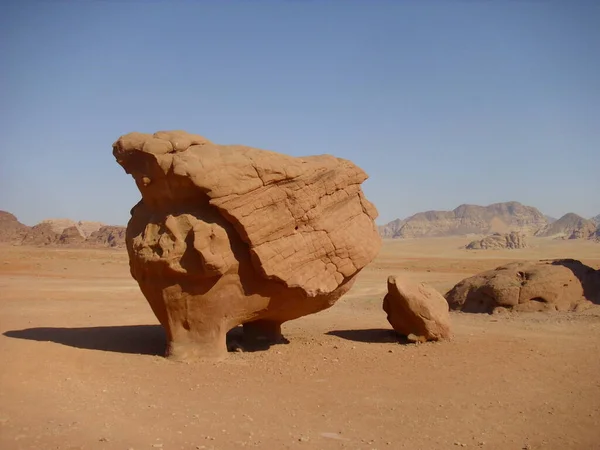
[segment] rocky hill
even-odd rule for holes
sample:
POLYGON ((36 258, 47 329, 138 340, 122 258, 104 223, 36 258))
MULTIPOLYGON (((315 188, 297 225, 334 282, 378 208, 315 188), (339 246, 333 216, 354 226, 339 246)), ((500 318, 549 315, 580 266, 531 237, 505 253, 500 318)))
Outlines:
POLYGON ((548 225, 548 220, 540 211, 533 207, 523 205, 518 202, 507 202, 493 204, 488 206, 468 205, 462 205, 451 211, 429 211, 416 214, 404 220, 397 220, 380 227, 380 233, 382 237, 393 238, 410 238, 456 236, 472 234, 508 233, 514 230, 530 236, 548 225))
POLYGON ((466 249, 472 250, 501 249, 519 249, 527 247, 527 241, 525 235, 518 232, 512 232, 505 234, 496 233, 479 240, 473 241, 466 246, 466 249))
MULTIPOLYGON (((68 228, 74 228, 81 237, 87 238, 94 232, 99 230, 99 229, 106 224, 100 222, 86 221, 82 221, 76 222, 70 219, 60 218, 62 219, 48 219, 44 220, 39 224, 49 224, 54 233, 61 234, 68 228)), ((72 234, 75 231, 71 230, 72 234)))
POLYGON ((600 226, 600 214, 599 214, 596 216, 591 218, 590 220, 594 222, 597 226, 600 226))
POLYGON ((126 227, 118 226, 102 226, 99 230, 95 231, 88 237, 87 242, 93 245, 97 245, 105 247, 125 247, 125 237, 126 227))
POLYGON ((13 243, 20 243, 29 229, 29 227, 19 222, 13 214, 5 211, 0 211, 0 242, 13 243))
POLYGON ((92 222, 82 221, 76 222, 69 219, 51 219, 45 220, 32 227, 20 223, 13 214, 0 210, 0 242, 18 245, 47 246, 92 247, 107 247, 118 248, 125 247, 125 227, 117 226, 108 226, 98 222, 92 222))
POLYGON ((550 237, 566 239, 587 239, 592 238, 596 231, 597 226, 592 220, 586 219, 574 213, 567 213, 559 219, 540 230, 536 234, 536 236, 543 237, 550 237))
POLYGON ((382 238, 395 238, 406 221, 407 220, 401 219, 397 219, 385 225, 378 226, 378 230, 382 238))

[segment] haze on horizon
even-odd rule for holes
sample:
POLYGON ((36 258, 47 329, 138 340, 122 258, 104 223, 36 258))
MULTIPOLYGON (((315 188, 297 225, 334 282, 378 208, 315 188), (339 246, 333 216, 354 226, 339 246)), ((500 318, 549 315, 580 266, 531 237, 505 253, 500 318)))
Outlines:
POLYGON ((378 2, 362 1, 100 2, 38 2, 7 0, 0 5, 0 133, 0 209, 10 211, 28 226, 53 216, 125 225, 131 207, 141 198, 132 180, 113 159, 110 145, 126 132, 183 129, 222 144, 242 144, 298 156, 327 153, 352 160, 370 174, 363 191, 379 210, 381 224, 425 210, 451 210, 463 203, 484 205, 515 200, 557 218, 570 211, 587 218, 600 214, 600 2, 378 2))

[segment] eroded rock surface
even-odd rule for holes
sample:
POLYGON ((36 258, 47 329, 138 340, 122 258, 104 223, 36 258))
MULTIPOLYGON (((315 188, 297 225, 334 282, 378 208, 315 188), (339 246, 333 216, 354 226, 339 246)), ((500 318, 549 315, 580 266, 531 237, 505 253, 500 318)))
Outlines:
POLYGON ((151 134, 131 133, 123 136, 112 146, 115 158, 134 178, 143 198, 133 209, 126 236, 131 272, 167 333, 170 356, 181 359, 196 357, 221 357, 226 352, 225 333, 241 323, 249 333, 275 339, 279 337, 282 323, 329 307, 351 287, 358 272, 374 258, 381 245, 374 221, 378 211, 364 196, 360 186, 368 176, 350 161, 327 155, 298 158, 243 146, 216 145, 202 137, 178 131, 151 134))
POLYGON ((449 339, 451 335, 451 329, 448 304, 443 296, 433 288, 423 283, 419 283, 403 278, 391 275, 388 279, 388 294, 384 297, 383 308, 387 315, 387 319, 398 334, 408 337, 413 335, 420 341, 449 339))
POLYGON ((508 264, 463 280, 451 289, 445 296, 451 309, 475 313, 492 313, 498 308, 502 308, 517 311, 570 311, 588 307, 593 303, 600 304, 600 272, 576 260, 565 259, 561 260, 545 260, 533 262, 517 262, 508 264))
POLYGON ((465 249, 472 250, 507 249, 519 249, 528 247, 526 236, 521 233, 517 232, 505 233, 507 234, 496 233, 490 236, 488 236, 480 240, 476 240, 469 243, 465 249))

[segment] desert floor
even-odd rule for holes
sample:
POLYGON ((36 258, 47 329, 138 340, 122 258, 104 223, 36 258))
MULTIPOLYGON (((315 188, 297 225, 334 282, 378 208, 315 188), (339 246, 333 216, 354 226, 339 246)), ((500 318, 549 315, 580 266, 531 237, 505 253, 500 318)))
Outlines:
POLYGON ((405 273, 413 279, 430 283, 443 292, 463 278, 512 260, 570 257, 600 268, 600 244, 578 241, 534 240, 532 249, 471 252, 458 248, 470 239, 441 238, 422 240, 386 241, 378 259, 362 272, 353 290, 329 310, 285 324, 284 333, 291 343, 272 346, 269 350, 229 354, 228 360, 218 363, 178 363, 163 359, 164 338, 160 327, 128 271, 125 251, 0 247, 0 449, 235 449, 247 447, 270 449, 450 449, 462 447, 492 449, 600 449, 600 306, 578 313, 479 315, 452 313, 455 336, 449 343, 400 344, 392 332, 381 306, 388 274, 405 273))

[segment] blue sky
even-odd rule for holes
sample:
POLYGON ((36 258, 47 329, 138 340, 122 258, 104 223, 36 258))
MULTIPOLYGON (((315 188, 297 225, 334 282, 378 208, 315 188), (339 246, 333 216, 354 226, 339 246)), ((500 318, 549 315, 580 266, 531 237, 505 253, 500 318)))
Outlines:
POLYGON ((51 216, 125 224, 139 195, 133 181, 112 158, 111 145, 120 135, 132 131, 150 132, 181 128, 219 143, 248 145, 298 156, 327 153, 353 160, 371 176, 363 186, 367 196, 380 210, 379 224, 429 209, 452 209, 462 203, 485 204, 515 199, 556 217, 571 211, 587 217, 600 213, 600 2, 594 1, 301 1, 49 1, 41 2, 4 0, 0 6, 0 208, 12 212, 29 226, 51 216))

